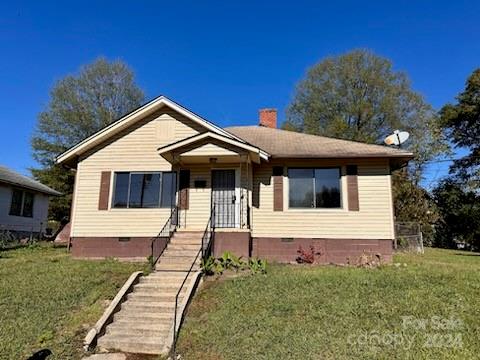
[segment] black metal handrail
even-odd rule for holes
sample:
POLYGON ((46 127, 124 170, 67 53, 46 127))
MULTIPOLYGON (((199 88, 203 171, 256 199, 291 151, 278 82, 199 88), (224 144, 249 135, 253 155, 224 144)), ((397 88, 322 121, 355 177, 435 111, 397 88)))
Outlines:
POLYGON ((151 249, 152 265, 156 264, 156 263, 163 252, 166 248, 178 223, 178 208, 176 205, 171 211, 170 215, 163 227, 160 231, 156 236, 152 238, 151 245, 151 249), (155 247, 160 239, 165 239, 163 238, 167 238, 167 242, 161 251, 156 256, 155 251, 155 247))
POLYGON ((211 213, 204 232, 202 238, 202 244, 201 248, 202 252, 202 259, 204 259, 210 255, 213 242, 214 235, 215 229, 215 209, 216 209, 215 205, 212 205, 211 213))
MULTIPOLYGON (((204 259, 208 256, 211 249, 214 238, 215 227, 214 220, 215 210, 215 206, 212 206, 210 217, 207 223, 204 233, 202 237, 202 244, 201 248, 197 253, 186 275, 183 280, 177 293, 175 297, 174 319, 173 322, 173 341, 172 348, 173 358, 176 358, 177 327, 178 301, 180 294, 200 254, 202 255, 202 259, 204 259)), ((180 317, 180 322, 182 321, 182 317, 180 317)))

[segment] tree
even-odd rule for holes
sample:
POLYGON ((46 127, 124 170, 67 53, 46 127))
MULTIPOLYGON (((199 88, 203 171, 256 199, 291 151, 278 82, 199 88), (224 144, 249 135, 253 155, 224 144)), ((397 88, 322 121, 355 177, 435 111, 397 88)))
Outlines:
POLYGON ((422 96, 412 90, 408 78, 404 73, 393 71, 392 64, 388 59, 380 57, 367 50, 355 50, 339 57, 329 57, 309 69, 305 77, 297 86, 293 100, 287 110, 287 120, 284 127, 311 134, 321 135, 370 143, 382 143, 384 138, 397 128, 410 132, 412 140, 407 144, 407 148, 415 152, 417 162, 424 162, 446 149, 435 113, 430 105, 426 103, 422 96))
POLYGON ((480 223, 478 220, 480 217, 480 196, 477 192, 467 189, 461 183, 451 178, 443 180, 433 191, 435 202, 440 214, 440 219, 436 233, 435 240, 435 245, 440 247, 455 248, 457 242, 463 242, 467 244, 474 250, 480 249, 480 223))
POLYGON ((471 186, 474 189, 479 189, 480 173, 480 69, 476 69, 467 80, 465 90, 457 96, 457 104, 446 104, 441 111, 441 122, 447 134, 449 139, 456 147, 460 147, 468 149, 469 153, 461 159, 454 161, 453 165, 450 169, 451 173, 460 180, 471 186))
POLYGON ((74 176, 72 172, 54 163, 55 157, 74 145, 111 123, 121 116, 140 106, 144 98, 143 92, 135 83, 133 73, 126 64, 121 61, 110 61, 100 58, 92 63, 82 67, 78 75, 69 75, 56 83, 50 93, 50 100, 45 110, 39 114, 36 128, 32 140, 33 157, 41 166, 36 169, 31 169, 33 176, 43 183, 63 193, 62 197, 52 199, 50 207, 50 218, 60 220, 69 215, 69 211, 73 189, 74 176))
POLYGON ((431 213, 419 210, 417 204, 421 197, 422 209, 432 208, 426 192, 419 187, 425 162, 435 157, 448 149, 443 137, 436 113, 421 95, 411 89, 409 79, 404 73, 394 71, 390 61, 367 50, 355 50, 337 57, 328 57, 308 70, 305 78, 298 83, 292 102, 287 110, 287 120, 283 126, 286 129, 299 131, 307 133, 370 143, 383 143, 383 138, 397 129, 408 131, 412 137, 403 147, 415 153, 415 161, 411 162, 408 169, 394 178, 395 205, 398 219, 402 221, 419 221, 427 225, 431 220, 431 213))

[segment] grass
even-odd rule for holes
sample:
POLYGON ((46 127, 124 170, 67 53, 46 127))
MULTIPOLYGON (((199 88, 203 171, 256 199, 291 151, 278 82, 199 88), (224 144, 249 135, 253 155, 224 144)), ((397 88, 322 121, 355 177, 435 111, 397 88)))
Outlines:
POLYGON ((209 281, 193 300, 179 338, 178 351, 185 359, 411 359, 469 359, 480 358, 480 254, 427 248, 425 255, 404 254, 395 256, 394 260, 402 266, 385 266, 375 269, 324 266, 318 267, 283 265, 270 265, 267 275, 243 276, 221 281, 209 281), (442 320, 447 329, 437 328, 438 320, 442 320), (416 320, 404 325, 402 317, 416 320), (458 321, 448 323, 447 319, 458 321))
POLYGON ((103 312, 108 299, 113 299, 116 293, 133 271, 145 269, 143 264, 122 263, 114 260, 97 261, 77 260, 71 258, 64 248, 55 248, 51 246, 43 245, 1 252, 0 261, 0 359, 25 359, 35 351, 47 347, 55 354, 48 359, 81 359, 83 338, 90 327, 96 322, 103 312))

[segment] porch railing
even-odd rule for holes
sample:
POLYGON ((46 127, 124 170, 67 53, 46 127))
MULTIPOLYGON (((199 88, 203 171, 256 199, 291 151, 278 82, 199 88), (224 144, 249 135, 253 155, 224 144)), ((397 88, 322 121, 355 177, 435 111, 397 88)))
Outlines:
POLYGON ((173 354, 173 358, 176 359, 176 345, 178 336, 177 335, 177 329, 181 323, 183 319, 183 310, 179 317, 177 313, 178 311, 178 306, 179 298, 180 294, 200 255, 203 260, 208 256, 209 256, 214 242, 215 226, 214 220, 215 212, 215 206, 212 206, 211 213, 205 229, 204 233, 202 237, 202 242, 201 249, 197 253, 186 275, 183 280, 177 293, 175 299, 175 303, 173 325, 173 342, 171 351, 173 354))
POLYGON ((178 208, 176 205, 172 210, 170 215, 163 227, 160 231, 156 236, 152 238, 151 245, 151 253, 152 265, 156 264, 156 263, 163 252, 166 248, 178 224, 178 208))
POLYGON ((213 222, 217 228, 250 228, 250 207, 242 202, 233 203, 229 202, 216 202, 211 206, 216 209, 213 219, 213 222))

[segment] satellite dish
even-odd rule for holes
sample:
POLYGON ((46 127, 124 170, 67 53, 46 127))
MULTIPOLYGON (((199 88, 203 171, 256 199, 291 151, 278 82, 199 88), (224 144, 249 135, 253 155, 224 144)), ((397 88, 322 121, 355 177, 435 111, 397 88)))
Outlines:
POLYGON ((385 144, 390 145, 395 145, 400 147, 409 137, 409 133, 405 131, 403 131, 395 130, 394 133, 388 136, 384 139, 385 144))

